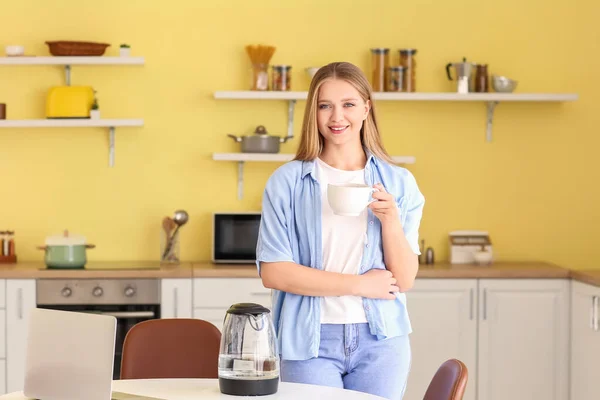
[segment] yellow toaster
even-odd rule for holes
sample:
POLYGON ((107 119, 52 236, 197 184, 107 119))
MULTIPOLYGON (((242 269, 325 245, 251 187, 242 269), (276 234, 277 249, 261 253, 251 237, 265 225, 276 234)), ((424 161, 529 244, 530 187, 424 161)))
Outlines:
POLYGON ((58 86, 50 88, 47 96, 46 107, 46 118, 89 118, 91 109, 94 99, 94 89, 90 86, 58 86))

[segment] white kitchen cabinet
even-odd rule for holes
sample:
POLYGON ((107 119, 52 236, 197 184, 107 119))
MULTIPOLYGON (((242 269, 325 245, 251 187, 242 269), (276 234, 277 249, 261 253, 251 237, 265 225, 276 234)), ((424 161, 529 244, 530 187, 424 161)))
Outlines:
POLYGON ((225 316, 227 308, 218 309, 202 308, 195 308, 193 311, 193 319, 199 319, 204 320, 211 323, 217 327, 221 332, 222 330, 225 316))
POLYGON ((600 288, 579 282, 571 281, 571 400, 597 400, 600 393, 600 387, 598 383, 598 360, 600 360, 600 313, 599 309, 600 295, 600 288))
POLYGON ((2 309, 0 309, 0 360, 6 359, 6 310, 2 309))
POLYGON ((6 360, 0 360, 0 395, 3 394, 7 393, 6 388, 6 360))
POLYGON ((5 308, 6 304, 6 280, 2 280, 4 279, 0 280, 0 308, 3 309, 5 308))
POLYGON ((192 318, 192 279, 161 279, 161 318, 192 318))
POLYGON ((478 400, 529 400, 533 399, 556 400, 567 400, 569 395, 569 281, 560 279, 481 279, 479 283, 479 307, 478 366, 477 376, 478 386, 478 400))
POLYGON ((26 345, 29 321, 29 316, 32 309, 36 308, 36 283, 34 279, 19 280, 15 279, 10 279, 6 281, 6 341, 7 345, 6 354, 6 391, 10 392, 23 390, 25 365, 26 345))
POLYGON ((459 359, 466 364, 470 374, 464 400, 474 400, 476 393, 475 374, 477 363, 476 345, 477 341, 477 279, 417 279, 415 285, 407 294, 407 306, 413 331, 410 337, 412 356, 411 368, 404 400, 422 400, 429 383, 437 370, 444 361, 453 358, 459 359))
POLYGON ((238 303, 256 303, 271 309, 271 290, 264 287, 260 278, 195 278, 193 284, 193 317, 197 319, 202 319, 212 323, 221 330, 227 309, 233 304, 238 303))

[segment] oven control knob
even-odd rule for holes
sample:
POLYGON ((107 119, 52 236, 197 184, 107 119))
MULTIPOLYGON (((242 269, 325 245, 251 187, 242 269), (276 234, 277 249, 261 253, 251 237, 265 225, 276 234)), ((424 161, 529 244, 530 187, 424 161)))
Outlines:
POLYGON ((61 291, 61 295, 64 297, 70 297, 72 293, 72 289, 71 289, 68 287, 64 287, 61 291))
POLYGON ((102 296, 103 294, 103 289, 100 287, 98 286, 94 288, 92 292, 93 296, 98 297, 102 296))
POLYGON ((135 288, 131 287, 132 286, 128 286, 124 289, 124 293, 126 297, 133 297, 136 293, 136 292, 135 288))

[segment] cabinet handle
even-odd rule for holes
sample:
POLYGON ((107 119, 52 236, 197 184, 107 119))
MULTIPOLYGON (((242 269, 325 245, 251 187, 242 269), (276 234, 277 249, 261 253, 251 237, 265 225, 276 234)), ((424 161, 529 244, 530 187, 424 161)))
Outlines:
POLYGON ((17 291, 17 316, 19 320, 23 319, 23 290, 22 288, 18 288, 17 291))
POLYGON ((596 296, 595 295, 593 299, 594 321, 594 331, 598 331, 599 326, 598 319, 598 297, 596 296))
POLYGON ((473 320, 473 313, 474 315, 473 309, 474 301, 473 303, 474 297, 474 290, 472 287, 470 290, 470 307, 469 305, 470 313, 470 320, 473 320))
POLYGON ((178 289, 176 286, 174 289, 174 317, 177 318, 178 318, 178 289))
POLYGON ((487 290, 485 287, 483 290, 483 320, 487 320, 487 290))
POLYGON ((592 304, 591 304, 589 313, 590 319, 590 329, 592 329, 593 331, 595 324, 595 313, 594 306, 596 298, 596 296, 593 296, 592 299, 592 304))

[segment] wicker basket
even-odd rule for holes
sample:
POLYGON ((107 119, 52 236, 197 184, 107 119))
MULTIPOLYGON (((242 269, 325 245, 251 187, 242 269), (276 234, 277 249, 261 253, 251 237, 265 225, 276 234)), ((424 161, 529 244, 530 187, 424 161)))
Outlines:
POLYGON ((44 42, 49 46, 50 53, 55 56, 99 56, 103 55, 106 49, 111 44, 90 42, 72 41, 48 41, 44 42))

